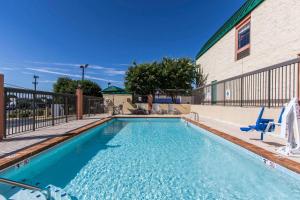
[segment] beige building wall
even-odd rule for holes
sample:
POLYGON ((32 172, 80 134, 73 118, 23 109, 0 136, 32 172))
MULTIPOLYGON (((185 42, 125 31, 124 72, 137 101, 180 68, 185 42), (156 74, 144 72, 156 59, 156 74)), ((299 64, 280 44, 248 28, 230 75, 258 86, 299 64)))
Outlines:
POLYGON ((295 58, 300 54, 300 0, 266 0, 256 8, 251 14, 251 55, 235 62, 235 27, 195 62, 203 67, 204 72, 208 74, 208 83, 214 80, 223 80, 243 73, 252 71, 295 58))
MULTIPOLYGON (((189 114, 191 111, 191 104, 171 104, 174 106, 174 110, 179 114, 189 114)), ((160 109, 162 112, 167 114, 168 112, 168 104, 158 104, 160 109)), ((148 104, 144 103, 137 103, 137 105, 140 109, 141 108, 148 110, 148 104)), ((153 105, 154 107, 154 104, 153 105)))
POLYGON ((132 104, 132 95, 130 94, 117 94, 113 95, 109 94, 103 94, 104 100, 106 103, 108 107, 108 112, 111 113, 112 113, 113 109, 113 101, 115 106, 123 105, 123 110, 124 114, 129 114, 132 112, 129 110, 133 110, 134 108, 132 104))
MULTIPOLYGON (((245 107, 215 106, 193 105, 191 105, 191 112, 195 112, 199 114, 200 117, 205 118, 212 119, 217 121, 226 123, 241 127, 250 125, 254 125, 258 116, 260 109, 259 107, 247 108, 245 107)), ((276 123, 281 112, 281 108, 265 108, 263 118, 267 118, 274 119, 276 123)), ((280 133, 280 129, 276 128, 276 133, 280 133)))
MULTIPOLYGON (((174 106, 174 110, 179 114, 189 114, 191 111, 191 105, 189 104, 173 104, 174 106)), ((161 110, 165 110, 167 113, 168 107, 168 105, 166 104, 159 104, 161 110)))

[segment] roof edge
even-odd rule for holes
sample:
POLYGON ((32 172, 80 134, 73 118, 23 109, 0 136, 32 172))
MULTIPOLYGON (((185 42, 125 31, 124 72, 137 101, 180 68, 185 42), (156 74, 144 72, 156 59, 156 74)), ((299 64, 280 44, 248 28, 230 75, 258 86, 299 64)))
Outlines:
POLYGON ((254 10, 265 0, 246 0, 246 2, 229 18, 214 34, 202 47, 196 56, 196 60, 198 59, 204 54, 220 40, 230 31, 240 22, 254 10))

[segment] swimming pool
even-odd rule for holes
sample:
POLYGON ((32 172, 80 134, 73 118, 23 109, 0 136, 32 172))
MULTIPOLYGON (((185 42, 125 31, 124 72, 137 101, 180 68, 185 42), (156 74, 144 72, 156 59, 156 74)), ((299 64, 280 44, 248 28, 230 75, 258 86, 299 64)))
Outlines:
MULTIPOLYGON (((28 183, 38 183, 43 187, 49 184, 62 188, 75 199, 84 199, 88 200, 97 199, 296 199, 300 198, 300 180, 278 170, 268 167, 259 159, 250 155, 240 148, 206 131, 187 124, 182 119, 147 119, 135 119, 117 118, 99 126, 32 159, 25 165, 19 168, 12 168, 1 173, 1 177, 7 178, 28 183)), ((9 187, 0 187, 2 194, 8 193, 9 187)))

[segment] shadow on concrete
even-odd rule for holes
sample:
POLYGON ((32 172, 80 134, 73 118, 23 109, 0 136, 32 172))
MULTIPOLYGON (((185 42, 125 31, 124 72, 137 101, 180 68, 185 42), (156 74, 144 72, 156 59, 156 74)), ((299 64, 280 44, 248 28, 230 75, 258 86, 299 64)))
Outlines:
POLYGON ((259 140, 261 139, 254 138, 250 138, 250 140, 257 141, 261 141, 263 143, 273 146, 278 147, 282 147, 286 145, 284 145, 279 143, 273 142, 268 142, 259 140))
POLYGON ((282 147, 286 145, 279 144, 281 143, 271 142, 264 142, 264 143, 277 147, 282 147))
POLYGON ((65 134, 47 134, 43 135, 29 136, 20 136, 12 138, 7 138, 3 140, 7 142, 14 141, 30 140, 41 139, 47 139, 57 137, 68 135, 69 134, 63 133, 65 134))

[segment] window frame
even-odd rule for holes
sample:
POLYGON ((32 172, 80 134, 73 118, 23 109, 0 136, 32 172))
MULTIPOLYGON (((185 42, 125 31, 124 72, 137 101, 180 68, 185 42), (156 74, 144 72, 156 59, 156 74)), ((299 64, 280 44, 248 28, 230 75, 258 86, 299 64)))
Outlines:
POLYGON ((238 59, 238 54, 248 49, 249 49, 249 55, 245 56, 246 57, 250 55, 251 45, 251 15, 249 15, 239 23, 235 28, 235 59, 237 61, 241 59, 238 59), (250 31, 250 40, 249 44, 248 44, 241 48, 239 48, 239 31, 244 28, 244 27, 248 25, 249 23, 250 31))

